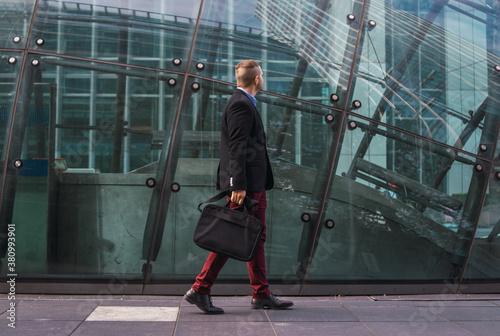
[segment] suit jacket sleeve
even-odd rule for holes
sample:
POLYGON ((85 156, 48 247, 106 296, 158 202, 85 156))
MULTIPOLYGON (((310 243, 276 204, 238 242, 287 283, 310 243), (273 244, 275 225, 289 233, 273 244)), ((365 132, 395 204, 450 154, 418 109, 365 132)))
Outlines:
POLYGON ((246 164, 247 148, 252 128, 254 115, 248 105, 248 104, 240 100, 234 103, 229 109, 227 117, 227 121, 229 144, 229 164, 230 190, 247 190, 246 171, 246 164))

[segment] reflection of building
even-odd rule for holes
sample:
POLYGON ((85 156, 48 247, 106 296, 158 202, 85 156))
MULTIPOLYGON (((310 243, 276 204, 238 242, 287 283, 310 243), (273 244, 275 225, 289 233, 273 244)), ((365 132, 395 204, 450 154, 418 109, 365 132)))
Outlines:
MULTIPOLYGON (((260 110, 265 121, 277 184, 269 196, 268 270, 271 281, 286 284, 290 293, 346 293, 342 284, 371 283, 386 289, 395 282, 416 283, 427 292, 455 280, 457 292, 477 281, 493 283, 486 290, 494 290, 500 281, 498 224, 497 129, 497 47, 494 39, 497 16, 494 7, 443 2, 371 1, 334 2, 328 1, 213 1, 205 4, 200 19, 168 1, 159 11, 125 9, 111 0, 96 5, 61 1, 38 1, 30 6, 16 2, 0 5, 0 140, 2 155, 1 227, 5 234, 8 222, 16 224, 18 275, 46 284, 67 280, 94 283, 89 292, 116 278, 129 284, 124 292, 177 292, 178 285, 192 279, 205 253, 191 243, 197 203, 214 193, 214 176, 217 166, 220 113, 233 89, 233 67, 240 59, 253 58, 261 62, 265 75, 265 91, 258 96, 260 110), (453 29, 456 22, 470 31, 453 29), (172 283, 168 290, 156 284, 172 283)), ((237 262, 229 267, 224 280, 237 284, 247 271, 237 262)), ((0 238, 0 248, 6 249, 5 235, 0 238)), ((393 292, 408 291, 397 285, 393 292)), ((31 289, 28 283, 18 288, 31 289)))

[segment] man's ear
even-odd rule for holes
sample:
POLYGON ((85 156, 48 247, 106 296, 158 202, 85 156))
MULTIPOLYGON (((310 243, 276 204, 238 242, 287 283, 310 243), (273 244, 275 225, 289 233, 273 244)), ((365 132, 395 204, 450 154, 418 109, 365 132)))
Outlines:
POLYGON ((258 85, 259 80, 259 76, 256 76, 254 79, 254 84, 257 85, 258 85))

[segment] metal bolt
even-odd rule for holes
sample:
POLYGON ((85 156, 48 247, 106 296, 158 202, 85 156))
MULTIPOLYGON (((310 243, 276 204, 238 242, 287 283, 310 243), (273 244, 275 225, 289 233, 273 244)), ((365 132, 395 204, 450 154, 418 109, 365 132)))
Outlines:
POLYGON ((40 63, 41 62, 37 59, 33 59, 31 62, 32 65, 34 66, 38 66, 40 63))
POLYGON ((480 144, 479 147, 479 151, 483 152, 487 151, 487 145, 483 144, 480 144))
POLYGON ((17 59, 16 58, 12 56, 13 57, 9 57, 8 62, 8 63, 12 65, 16 63, 17 61, 17 59))
POLYGON ((168 81, 168 85, 172 87, 176 85, 177 82, 176 79, 172 78, 171 77, 168 81))
POLYGON ((172 62, 174 66, 180 66, 182 64, 182 60, 179 58, 174 58, 172 62))
POLYGON ((347 18, 349 21, 354 21, 355 19, 355 15, 353 14, 349 14, 348 13, 347 18))
POLYGON ((146 186, 150 188, 154 187, 156 184, 156 180, 153 178, 148 178, 146 181, 146 186))
POLYGON ((39 46, 43 46, 45 44, 45 40, 43 38, 40 38, 36 39, 36 44, 39 46))
POLYGON ((332 123, 334 120, 334 116, 332 114, 329 114, 325 115, 325 122, 328 124, 332 123))
POLYGON ((329 229, 332 229, 335 225, 334 221, 331 219, 327 219, 325 222, 325 227, 329 229))
POLYGON ((22 167, 23 165, 23 161, 20 159, 18 159, 13 162, 14 167, 18 169, 22 167))
POLYGON ((348 124, 348 129, 352 131, 353 130, 357 128, 357 123, 354 121, 349 121, 348 124))
POLYGON ((197 62, 196 68, 200 71, 204 70, 205 66, 203 63, 199 62, 198 64, 197 62))
POLYGON ((339 96, 336 94, 331 94, 330 97, 330 101, 333 103, 337 102, 339 100, 339 96))
POLYGON ((197 91, 200 89, 200 84, 196 82, 194 82, 193 84, 192 82, 191 88, 192 86, 192 90, 196 92, 197 91))
POLYGON ((376 25, 376 21, 372 20, 370 20, 369 19, 368 24, 371 28, 374 28, 376 25))
POLYGON ((310 214, 306 213, 303 213, 301 216, 301 220, 304 222, 309 222, 311 218, 310 214))
POLYGON ((360 101, 358 100, 354 100, 352 104, 353 108, 357 109, 361 107, 362 105, 360 101))
POLYGON ((17 44, 21 42, 21 38, 22 37, 16 36, 12 39, 13 42, 17 44))
POLYGON ((177 183, 173 183, 171 186, 171 190, 174 192, 178 192, 180 189, 181 188, 179 184, 177 183))

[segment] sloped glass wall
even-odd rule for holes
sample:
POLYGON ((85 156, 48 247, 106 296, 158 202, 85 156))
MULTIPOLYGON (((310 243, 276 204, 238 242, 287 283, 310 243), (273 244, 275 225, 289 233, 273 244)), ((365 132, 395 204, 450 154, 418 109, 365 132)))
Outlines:
MULTIPOLYGON (((500 57, 499 24, 500 6, 497 1, 335 0, 279 0, 95 1, 0 1, 0 151, 1 155, 0 230, 1 276, 6 277, 8 228, 16 227, 17 275, 28 283, 78 282, 104 284, 113 279, 139 286, 122 292, 146 293, 168 291, 155 285, 172 284, 184 289, 200 269, 208 253, 192 243, 192 236, 198 216, 197 204, 214 195, 220 143, 221 112, 235 88, 234 67, 243 59, 255 59, 263 66, 265 89, 257 96, 276 184, 268 194, 266 257, 269 280, 291 294, 344 294, 338 285, 368 284, 394 286, 398 283, 426 285, 453 284, 458 291, 473 283, 500 284, 500 214, 499 201, 500 57)), ((226 285, 247 282, 246 264, 230 260, 219 278, 226 285)))

